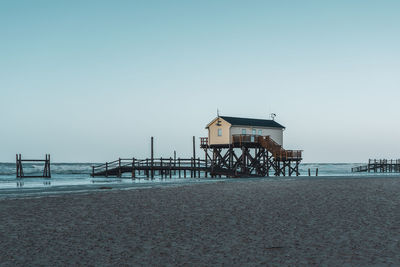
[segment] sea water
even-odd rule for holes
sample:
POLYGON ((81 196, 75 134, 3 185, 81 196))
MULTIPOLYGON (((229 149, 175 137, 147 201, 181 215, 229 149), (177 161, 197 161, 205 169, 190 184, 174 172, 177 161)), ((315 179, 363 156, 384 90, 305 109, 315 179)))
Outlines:
MULTIPOLYGON (((96 163, 51 163, 51 179, 45 178, 16 178, 16 163, 0 163, 0 195, 8 190, 15 192, 21 189, 27 189, 34 190, 42 188, 38 191, 43 192, 47 189, 74 187, 75 189, 86 188, 92 185, 97 186, 128 187, 151 187, 163 185, 173 185, 185 183, 196 183, 209 182, 216 179, 206 178, 179 178, 177 173, 172 175, 172 178, 162 178, 158 177, 152 180, 143 176, 132 179, 130 174, 124 174, 121 178, 109 177, 92 177, 90 176, 93 165, 99 165, 96 163)), ((372 176, 379 176, 383 177, 396 175, 392 173, 352 173, 351 168, 362 165, 362 163, 302 163, 299 168, 300 176, 284 177, 283 176, 277 177, 272 176, 266 179, 300 179, 307 178, 310 170, 311 177, 315 177, 318 168, 318 177, 328 179, 334 177, 356 177, 360 178, 372 176)), ((43 173, 44 164, 38 163, 23 163, 24 175, 39 175, 43 173)))

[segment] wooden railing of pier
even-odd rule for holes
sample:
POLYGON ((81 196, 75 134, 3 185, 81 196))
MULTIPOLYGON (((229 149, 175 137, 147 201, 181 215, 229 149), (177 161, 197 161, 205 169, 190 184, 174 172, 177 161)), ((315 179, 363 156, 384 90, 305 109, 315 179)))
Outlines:
POLYGON ((399 173, 400 171, 400 159, 392 160, 382 159, 376 160, 378 159, 369 159, 368 164, 359 166, 352 168, 352 172, 378 172, 387 173, 385 172, 394 173, 399 173))
POLYGON ((266 149, 272 154, 275 159, 280 160, 298 160, 302 159, 302 150, 286 150, 269 136, 251 135, 246 135, 240 134, 238 135, 232 135, 232 139, 233 143, 238 143, 239 145, 252 143, 260 145, 266 149))
POLYGON ((172 177, 173 174, 179 177, 186 177, 189 175, 194 178, 199 177, 201 172, 208 172, 209 168, 205 160, 198 158, 151 158, 143 159, 129 158, 131 159, 121 158, 120 159, 95 166, 92 166, 92 172, 91 176, 94 177, 98 176, 107 177, 112 176, 121 177, 123 173, 130 173, 132 178, 134 178, 138 175, 143 175, 149 178, 154 178, 157 174, 162 177, 172 177))

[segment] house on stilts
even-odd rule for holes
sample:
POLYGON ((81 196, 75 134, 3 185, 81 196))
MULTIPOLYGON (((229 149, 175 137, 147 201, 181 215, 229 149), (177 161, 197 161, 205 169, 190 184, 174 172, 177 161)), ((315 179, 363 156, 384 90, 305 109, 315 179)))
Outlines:
POLYGON ((283 133, 286 128, 274 120, 242 118, 223 116, 218 116, 207 125, 208 133, 208 137, 201 138, 201 147, 205 152, 206 166, 210 166, 210 176, 217 176, 242 177, 280 175, 286 176, 299 175, 299 165, 302 159, 302 150, 287 150, 283 148, 283 133))
POLYGON ((189 158, 177 158, 174 152, 174 158, 170 157, 154 158, 153 137, 151 139, 151 157, 146 159, 130 158, 122 158, 92 167, 92 177, 104 176, 108 177, 113 176, 120 177, 125 173, 130 173, 133 179, 137 176, 144 175, 148 178, 153 178, 157 175, 161 177, 172 176, 172 172, 180 178, 182 174, 186 178, 186 172, 190 173, 190 177, 208 177, 209 174, 213 177, 261 177, 273 175, 278 176, 286 176, 299 175, 299 165, 302 159, 302 150, 287 150, 283 148, 283 133, 286 128, 274 120, 254 119, 222 116, 218 116, 205 127, 208 131, 208 137, 200 137, 200 147, 205 153, 204 159, 198 158, 196 152, 195 138, 193 135, 193 156, 189 158))

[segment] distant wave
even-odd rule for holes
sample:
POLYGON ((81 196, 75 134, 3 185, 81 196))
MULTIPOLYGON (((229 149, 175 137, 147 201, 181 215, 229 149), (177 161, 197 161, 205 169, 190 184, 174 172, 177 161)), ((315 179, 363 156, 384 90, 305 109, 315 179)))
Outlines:
MULTIPOLYGON (((55 163, 51 165, 51 173, 59 175, 70 175, 87 174, 91 174, 91 168, 92 164, 84 163, 75 163, 77 164, 68 163, 64 164, 60 163, 55 163)), ((16 165, 11 163, 0 163, 0 176, 5 176, 16 175, 16 165)), ((44 166, 40 164, 33 164, 27 163, 23 165, 24 174, 28 174, 31 175, 36 174, 40 174, 43 170, 44 166)))

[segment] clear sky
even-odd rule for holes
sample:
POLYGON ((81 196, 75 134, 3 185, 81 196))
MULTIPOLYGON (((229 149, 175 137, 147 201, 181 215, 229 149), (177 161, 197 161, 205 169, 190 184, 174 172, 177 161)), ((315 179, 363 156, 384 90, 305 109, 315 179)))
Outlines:
POLYGON ((16 152, 28 157, 44 157, 44 153, 51 153, 55 162, 100 162, 121 157, 144 157, 149 155, 150 135, 154 136, 157 156, 170 157, 175 149, 180 156, 191 155, 191 136, 206 136, 205 125, 216 116, 217 107, 222 115, 261 118, 268 118, 271 111, 277 114, 276 120, 287 128, 284 134, 284 146, 290 149, 303 149, 305 162, 363 162, 370 158, 400 158, 400 125, 399 121, 400 81, 400 1, 305 1, 149 1, 1 0, 0 5, 0 161, 13 162, 16 152))

